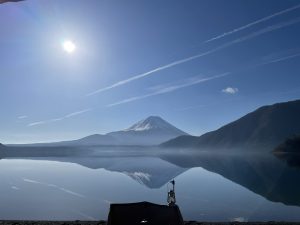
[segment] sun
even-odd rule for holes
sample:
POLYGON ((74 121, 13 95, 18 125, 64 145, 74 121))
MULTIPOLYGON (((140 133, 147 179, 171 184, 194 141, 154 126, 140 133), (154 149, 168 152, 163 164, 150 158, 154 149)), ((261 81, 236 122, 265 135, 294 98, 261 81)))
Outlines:
POLYGON ((73 41, 69 40, 67 40, 63 42, 62 45, 64 51, 70 54, 74 53, 75 49, 76 51, 76 46, 73 41))

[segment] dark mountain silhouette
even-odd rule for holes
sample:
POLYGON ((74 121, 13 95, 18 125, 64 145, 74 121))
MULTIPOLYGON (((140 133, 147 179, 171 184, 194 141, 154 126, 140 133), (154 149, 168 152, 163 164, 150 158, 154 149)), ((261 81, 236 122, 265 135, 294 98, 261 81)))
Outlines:
POLYGON ((274 155, 279 159, 283 161, 288 165, 291 167, 294 167, 299 169, 300 167, 300 154, 298 153, 292 153, 274 152, 274 155))
POLYGON ((215 131, 209 132, 199 137, 185 136, 181 136, 164 143, 161 145, 164 147, 211 148, 220 148, 224 149, 241 148, 246 149, 253 148, 253 150, 258 149, 266 149, 269 151, 287 138, 295 134, 300 133, 300 100, 292 101, 283 103, 279 103, 268 106, 264 106, 227 125, 224 126, 215 131))
POLYGON ((215 154, 211 153, 203 152, 203 154, 179 154, 161 156, 161 158, 179 167, 186 168, 201 167, 207 170, 218 174, 260 195, 273 202, 280 202, 289 205, 293 205, 300 206, 300 172, 299 168, 288 165, 271 154, 225 154, 219 153, 215 154))
POLYGON ((300 153, 300 135, 296 135, 296 136, 286 139, 283 143, 276 147, 274 151, 276 153, 300 153))
POLYGON ((4 145, 0 143, 0 158, 4 157, 4 152, 5 146, 4 145))
POLYGON ((300 168, 300 135, 294 135, 296 136, 287 139, 282 143, 275 148, 273 152, 275 156, 285 162, 290 166, 298 168, 300 168))
POLYGON ((158 116, 151 116, 147 118, 138 122, 126 129, 105 134, 95 134, 76 140, 48 143, 31 144, 23 145, 17 145, 20 146, 26 146, 41 147, 45 146, 49 147, 60 146, 122 146, 126 145, 137 146, 142 146, 157 145, 161 143, 181 135, 186 135, 188 134, 172 125, 158 116))

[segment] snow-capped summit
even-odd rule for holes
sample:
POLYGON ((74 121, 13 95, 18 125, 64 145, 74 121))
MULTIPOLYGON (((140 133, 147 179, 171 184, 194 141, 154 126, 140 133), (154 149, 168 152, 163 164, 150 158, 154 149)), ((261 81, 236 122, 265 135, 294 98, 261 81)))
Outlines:
POLYGON ((145 119, 138 122, 126 129, 119 131, 113 132, 106 134, 113 137, 121 143, 127 145, 155 145, 159 144, 163 142, 163 140, 168 140, 172 138, 172 137, 176 137, 182 135, 187 135, 187 134, 164 120, 160 117, 156 116, 150 116, 145 119))
POLYGON ((182 131, 181 131, 175 127, 158 116, 151 116, 147 118, 136 123, 130 127, 124 130, 125 131, 144 131, 153 129, 172 130, 177 131, 180 133, 182 133, 182 131))

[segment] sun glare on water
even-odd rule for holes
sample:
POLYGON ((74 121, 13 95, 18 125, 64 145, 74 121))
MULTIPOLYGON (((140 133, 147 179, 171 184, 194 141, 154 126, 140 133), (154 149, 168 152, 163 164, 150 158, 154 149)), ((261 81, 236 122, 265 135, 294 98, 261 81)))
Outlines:
POLYGON ((76 49, 76 45, 74 44, 75 43, 69 40, 67 40, 63 42, 62 45, 64 51, 70 54, 72 54, 76 49))

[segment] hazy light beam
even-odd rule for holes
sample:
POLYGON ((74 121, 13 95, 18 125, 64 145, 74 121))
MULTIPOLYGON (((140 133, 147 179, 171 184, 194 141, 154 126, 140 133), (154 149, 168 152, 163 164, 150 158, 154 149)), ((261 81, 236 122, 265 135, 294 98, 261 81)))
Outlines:
POLYGON ((179 60, 154 69, 149 71, 129 78, 115 83, 111 85, 97 90, 86 95, 86 96, 90 96, 109 90, 126 84, 131 82, 135 80, 137 80, 155 73, 183 63, 191 61, 210 54, 214 53, 218 51, 226 48, 238 43, 240 43, 250 39, 254 38, 263 34, 283 28, 300 22, 300 17, 296 18, 296 19, 285 22, 284 22, 267 27, 232 41, 219 46, 203 53, 198 54, 190 57, 179 60))
POLYGON ((219 39, 245 29, 255 25, 266 21, 271 19, 275 17, 289 12, 297 9, 300 8, 300 4, 297 5, 292 7, 278 12, 260 19, 245 25, 227 32, 224 33, 220 35, 214 37, 204 42, 205 43, 206 43, 219 39))

